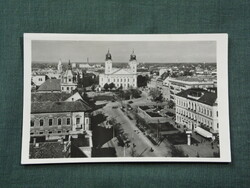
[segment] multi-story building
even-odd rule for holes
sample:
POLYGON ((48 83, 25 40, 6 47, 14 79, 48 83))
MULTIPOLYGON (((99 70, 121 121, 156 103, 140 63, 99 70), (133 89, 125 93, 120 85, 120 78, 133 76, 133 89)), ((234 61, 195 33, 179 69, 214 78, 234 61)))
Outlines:
POLYGON ((129 64, 129 68, 123 68, 117 69, 112 67, 112 57, 109 51, 108 52, 106 55, 105 66, 105 73, 99 75, 99 83, 101 87, 104 87, 105 84, 108 83, 106 84, 114 83, 117 88, 120 87, 121 87, 124 89, 131 88, 129 87, 136 88, 137 86, 137 63, 136 56, 133 51, 132 55, 131 53, 129 64))
POLYGON ((175 99, 176 94, 182 91, 192 88, 200 88, 204 89, 214 87, 216 86, 216 76, 195 76, 191 77, 187 76, 180 77, 174 78, 168 77, 163 81, 163 85, 167 87, 169 87, 170 92, 170 96, 165 96, 165 98, 169 98, 174 101, 175 99))
POLYGON ((89 113, 91 109, 85 102, 81 101, 76 101, 68 102, 66 101, 62 102, 58 101, 54 102, 48 101, 50 102, 32 102, 31 107, 31 114, 30 133, 31 137, 43 137, 47 140, 60 138, 68 135, 84 132, 88 132, 90 129, 90 120, 89 113))
POLYGON ((217 133, 219 128, 218 118, 218 114, 217 93, 216 88, 207 89, 207 90, 202 89, 198 88, 192 88, 180 92, 180 93, 176 94, 175 100, 176 106, 176 123, 190 130, 194 130, 198 127, 201 127, 206 129, 213 133, 217 133))

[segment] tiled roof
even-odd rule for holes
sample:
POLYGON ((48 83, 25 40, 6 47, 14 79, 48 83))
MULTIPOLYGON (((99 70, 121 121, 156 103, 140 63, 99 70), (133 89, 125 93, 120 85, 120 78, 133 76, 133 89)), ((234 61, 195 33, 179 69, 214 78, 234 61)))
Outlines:
POLYGON ((197 101, 201 103, 206 104, 212 106, 215 104, 217 97, 217 93, 215 92, 210 92, 206 90, 197 88, 191 88, 193 89, 189 89, 179 92, 181 93, 179 93, 175 95, 178 96, 183 97, 188 99, 197 101), (194 93, 195 93, 199 94, 197 96, 199 96, 200 93, 201 94, 200 97, 197 97, 197 100, 195 98, 196 96, 192 97, 189 97, 194 95, 194 93))
POLYGON ((38 91, 61 91, 60 82, 62 81, 59 79, 49 79, 45 81, 38 89, 38 91))
POLYGON ((32 114, 39 113, 51 113, 68 112, 83 112, 91 110, 91 109, 85 102, 79 101, 75 101, 73 102, 32 102, 31 107, 31 112, 32 114))
POLYGON ((59 143, 60 142, 42 142, 44 143, 39 143, 39 147, 37 148, 32 144, 30 144, 30 158, 63 158, 67 155, 66 154, 64 151, 63 153, 64 145, 59 143))
POLYGON ((48 101, 52 102, 59 101, 64 101, 66 100, 71 96, 73 95, 69 93, 32 93, 31 96, 31 101, 34 102, 44 102, 48 101))

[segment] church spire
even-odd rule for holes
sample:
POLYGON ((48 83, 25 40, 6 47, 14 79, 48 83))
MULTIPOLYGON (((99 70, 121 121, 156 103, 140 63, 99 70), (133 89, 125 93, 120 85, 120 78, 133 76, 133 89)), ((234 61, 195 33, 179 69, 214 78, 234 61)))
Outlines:
POLYGON ((69 61, 68 66, 68 70, 72 70, 72 68, 70 60, 69 61))

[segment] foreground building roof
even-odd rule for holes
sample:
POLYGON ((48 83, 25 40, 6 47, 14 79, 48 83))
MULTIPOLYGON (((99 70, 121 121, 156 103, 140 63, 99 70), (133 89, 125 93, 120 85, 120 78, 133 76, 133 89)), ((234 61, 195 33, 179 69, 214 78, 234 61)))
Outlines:
POLYGON ((85 112, 91 110, 91 109, 85 102, 79 101, 75 101, 73 102, 32 102, 31 107, 31 112, 32 114, 39 113, 51 113, 68 112, 85 112))
POLYGON ((178 96, 186 98, 190 100, 192 100, 205 104, 212 106, 215 105, 215 104, 217 100, 217 94, 216 89, 210 91, 202 89, 196 88, 191 88, 193 89, 189 89, 179 92, 181 93, 176 94, 176 96, 178 96))
POLYGON ((34 102, 46 102, 51 101, 49 102, 64 101, 66 100, 71 96, 73 95, 69 93, 32 93, 31 96, 31 101, 34 102))

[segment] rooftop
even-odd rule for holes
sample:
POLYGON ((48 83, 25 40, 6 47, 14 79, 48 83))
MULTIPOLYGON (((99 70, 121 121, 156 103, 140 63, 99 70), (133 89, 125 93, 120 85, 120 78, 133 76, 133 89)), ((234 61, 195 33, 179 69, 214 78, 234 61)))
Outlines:
POLYGON ((66 93, 32 93, 31 96, 31 101, 34 102, 44 102, 48 101, 52 102, 59 101, 64 101, 69 98, 72 94, 66 93))
POLYGON ((38 91, 61 91, 60 82, 62 81, 59 79, 49 79, 45 81, 38 89, 38 91))
POLYGON ((67 155, 65 154, 67 153, 63 152, 64 146, 65 145, 58 142, 41 142, 40 144, 39 142, 39 147, 35 147, 35 145, 31 144, 30 145, 30 158, 63 158, 67 155))
POLYGON ((191 76, 193 77, 187 76, 179 76, 181 77, 173 78, 171 79, 174 80, 180 81, 193 82, 203 82, 212 81, 217 78, 214 76, 191 76))
POLYGON ((78 134, 78 138, 73 138, 72 136, 71 140, 72 144, 77 147, 89 147, 90 145, 89 139, 91 138, 85 137, 85 134, 78 134))
POLYGON ((193 89, 189 89, 179 92, 181 93, 176 94, 176 96, 178 96, 186 98, 191 100, 195 100, 201 103, 206 104, 212 106, 214 105, 217 99, 217 93, 215 92, 211 92, 203 89, 197 88, 191 88, 193 89))
POLYGON ((31 112, 32 114, 39 113, 50 113, 67 112, 83 112, 91 110, 91 109, 85 102, 81 101, 73 101, 71 102, 32 102, 31 107, 31 112))

